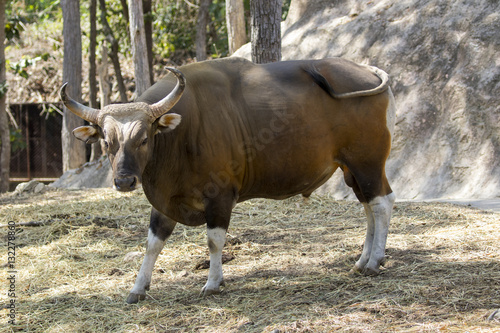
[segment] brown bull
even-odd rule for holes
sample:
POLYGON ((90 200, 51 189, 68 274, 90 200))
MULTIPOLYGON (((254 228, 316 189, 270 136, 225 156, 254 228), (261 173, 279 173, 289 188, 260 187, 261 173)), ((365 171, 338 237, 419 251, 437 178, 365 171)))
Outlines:
POLYGON ((258 197, 281 199, 300 194, 307 196, 328 180, 335 170, 340 167, 348 184, 364 206, 368 221, 367 233, 363 251, 354 268, 365 274, 379 274, 379 265, 383 262, 389 222, 395 197, 385 176, 385 163, 390 151, 394 111, 393 97, 389 88, 387 74, 381 70, 339 59, 281 62, 259 66, 238 57, 192 64, 182 67, 155 84, 133 103, 107 106, 98 111, 79 104, 66 95, 64 85, 61 90, 61 97, 68 109, 93 124, 74 129, 75 136, 89 144, 103 138, 113 171, 114 187, 121 191, 132 191, 141 183, 152 208, 146 255, 127 303, 135 303, 144 298, 150 284, 153 267, 157 257, 177 223, 194 226, 206 224, 211 263, 207 282, 202 291, 205 295, 219 292, 223 279, 221 257, 232 209, 237 202, 258 197))

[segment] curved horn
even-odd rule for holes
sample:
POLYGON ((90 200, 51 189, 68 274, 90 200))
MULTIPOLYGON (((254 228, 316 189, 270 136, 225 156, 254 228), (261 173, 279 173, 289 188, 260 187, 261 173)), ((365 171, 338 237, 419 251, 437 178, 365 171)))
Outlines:
POLYGON ((60 97, 65 106, 73 113, 83 119, 91 123, 98 124, 99 114, 99 110, 91 108, 77 102, 67 95, 66 90, 68 84, 67 82, 63 84, 60 90, 60 97))
POLYGON ((172 68, 167 67, 166 69, 172 72, 177 78, 177 83, 174 89, 164 98, 158 102, 151 105, 152 115, 154 118, 158 118, 169 111, 179 100, 183 94, 186 82, 184 75, 179 70, 172 68))

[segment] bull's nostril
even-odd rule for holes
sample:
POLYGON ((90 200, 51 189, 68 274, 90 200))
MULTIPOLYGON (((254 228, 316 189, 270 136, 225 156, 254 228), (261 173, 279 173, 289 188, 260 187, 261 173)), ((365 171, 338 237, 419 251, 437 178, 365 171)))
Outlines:
POLYGON ((134 190, 137 183, 137 181, 136 177, 126 177, 122 178, 115 178, 114 180, 115 188, 120 191, 130 191, 134 190))

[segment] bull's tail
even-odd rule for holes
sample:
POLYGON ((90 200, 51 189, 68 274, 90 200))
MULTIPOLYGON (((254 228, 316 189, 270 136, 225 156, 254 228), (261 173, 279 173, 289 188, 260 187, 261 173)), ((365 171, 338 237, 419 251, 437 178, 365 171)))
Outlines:
POLYGON ((388 74, 384 71, 376 67, 365 65, 361 65, 379 78, 381 82, 378 86, 372 89, 358 91, 345 93, 339 93, 335 92, 329 83, 324 76, 320 74, 318 70, 313 66, 304 70, 311 75, 311 76, 318 85, 330 95, 334 98, 338 99, 342 99, 360 97, 372 96, 377 95, 385 91, 389 88, 389 78, 388 74))

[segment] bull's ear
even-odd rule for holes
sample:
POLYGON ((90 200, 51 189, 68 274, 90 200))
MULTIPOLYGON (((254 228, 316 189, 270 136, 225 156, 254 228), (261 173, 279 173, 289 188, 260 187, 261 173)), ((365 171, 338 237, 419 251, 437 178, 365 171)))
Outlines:
POLYGON ((158 129, 157 133, 162 132, 166 132, 170 131, 174 129, 178 126, 181 121, 181 117, 179 114, 171 113, 167 113, 163 115, 158 119, 158 129))
POLYGON ((99 130, 96 126, 80 126, 82 127, 75 128, 73 131, 73 135, 78 139, 88 144, 91 144, 97 142, 102 137, 99 130))

